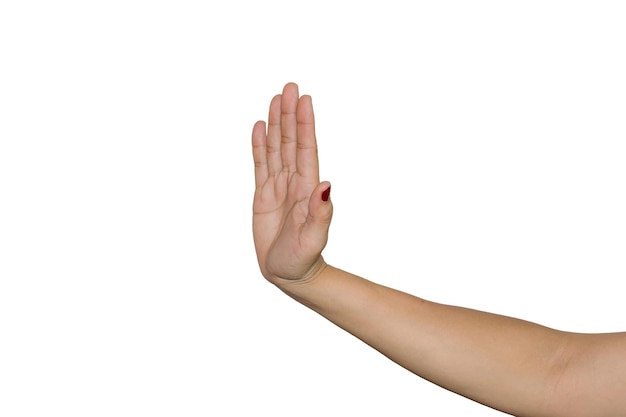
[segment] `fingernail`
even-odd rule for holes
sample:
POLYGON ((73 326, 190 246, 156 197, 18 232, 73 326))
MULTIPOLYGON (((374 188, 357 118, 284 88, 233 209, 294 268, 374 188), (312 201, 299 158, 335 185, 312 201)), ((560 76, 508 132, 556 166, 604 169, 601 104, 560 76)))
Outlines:
POLYGON ((327 202, 329 199, 331 187, 330 186, 325 190, 323 191, 321 197, 324 202, 327 202))

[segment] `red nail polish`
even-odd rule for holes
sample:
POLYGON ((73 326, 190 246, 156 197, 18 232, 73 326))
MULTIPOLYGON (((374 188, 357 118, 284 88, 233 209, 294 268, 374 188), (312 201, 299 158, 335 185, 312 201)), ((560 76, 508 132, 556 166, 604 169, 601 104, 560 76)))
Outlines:
POLYGON ((330 186, 325 190, 323 191, 321 197, 324 202, 327 202, 329 199, 331 187, 330 186))

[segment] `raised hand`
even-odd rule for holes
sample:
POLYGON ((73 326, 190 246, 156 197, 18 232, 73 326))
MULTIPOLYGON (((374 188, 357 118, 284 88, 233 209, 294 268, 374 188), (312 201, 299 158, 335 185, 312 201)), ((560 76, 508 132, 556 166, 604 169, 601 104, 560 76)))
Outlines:
POLYGON ((278 284, 285 280, 304 280, 311 279, 326 266, 321 253, 326 244, 332 215, 332 204, 329 199, 330 185, 327 181, 320 183, 313 110, 310 96, 299 96, 298 86, 293 83, 287 83, 281 95, 275 95, 270 104, 267 131, 265 122, 259 121, 253 127, 252 140, 256 185, 253 207, 253 231, 257 257, 262 274, 271 282, 278 284))

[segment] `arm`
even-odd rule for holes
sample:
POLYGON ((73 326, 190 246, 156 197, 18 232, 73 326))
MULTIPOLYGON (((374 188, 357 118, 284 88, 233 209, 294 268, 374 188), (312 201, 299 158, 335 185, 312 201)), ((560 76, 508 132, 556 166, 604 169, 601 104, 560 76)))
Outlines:
POLYGON ((326 264, 321 255, 327 239, 332 213, 332 203, 329 198, 330 184, 319 180, 313 112, 310 96, 299 97, 296 84, 289 84, 271 101, 267 131, 264 122, 256 122, 252 137, 256 184, 253 223, 254 236, 260 270, 267 279, 293 298, 317 312, 414 373, 447 389, 494 408, 520 416, 626 416, 626 333, 588 335, 563 332, 521 320, 463 308, 438 304, 376 284, 326 264))
POLYGON ((626 334, 587 335, 562 332, 522 320, 459 307, 434 303, 369 281, 327 265, 312 280, 279 283, 279 288, 298 301, 314 310, 412 372, 449 390, 496 409, 518 416, 624 416, 626 412, 626 334))

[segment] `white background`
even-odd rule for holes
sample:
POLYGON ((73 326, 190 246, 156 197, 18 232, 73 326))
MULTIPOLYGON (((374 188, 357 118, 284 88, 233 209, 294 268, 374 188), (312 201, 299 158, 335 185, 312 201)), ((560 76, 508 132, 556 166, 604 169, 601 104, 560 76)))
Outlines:
POLYGON ((428 299, 515 316, 565 330, 595 332, 626 330, 622 283, 626 275, 626 76, 626 11, 622 2, 431 2, 157 1, 57 2, 5 1, 0 4, 0 416, 321 416, 372 415, 495 416, 499 413, 423 381, 265 283, 257 268, 251 232, 253 181, 250 134, 254 121, 266 118, 268 101, 290 80, 299 83, 302 94, 312 94, 317 116, 322 179, 332 181, 335 215, 325 259, 336 266, 428 299))

